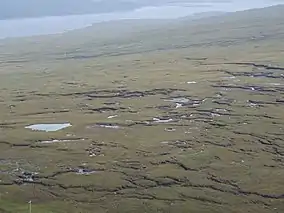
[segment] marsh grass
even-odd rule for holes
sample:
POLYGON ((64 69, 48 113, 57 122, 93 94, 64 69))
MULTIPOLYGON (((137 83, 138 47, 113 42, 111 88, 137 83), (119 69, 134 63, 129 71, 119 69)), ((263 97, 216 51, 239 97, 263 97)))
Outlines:
POLYGON ((58 41, 52 37, 30 38, 19 41, 7 41, 3 44, 6 50, 1 49, 0 86, 0 154, 0 190, 2 194, 0 202, 0 212, 28 212, 27 201, 32 200, 32 212, 208 212, 283 212, 283 206, 283 98, 283 70, 273 70, 272 77, 247 77, 243 72, 253 74, 272 71, 250 65, 242 65, 233 63, 248 62, 283 67, 283 20, 276 13, 264 21, 255 14, 238 20, 234 14, 223 24, 213 20, 216 24, 198 26, 189 24, 187 29, 178 24, 172 26, 173 30, 159 28, 150 32, 124 37, 102 39, 103 51, 98 38, 93 44, 91 36, 83 41, 70 34, 58 41), (26 130, 25 126, 37 123, 59 123, 70 122, 73 126, 56 132, 45 132, 26 130), (175 104, 164 100, 187 97, 190 101, 177 109, 175 104), (40 145, 39 140, 62 140, 71 139, 76 141, 40 145), (87 175, 77 174, 78 169, 91 169, 97 172, 87 175), (157 123, 152 118, 173 119, 167 123, 157 123), (122 128, 103 128, 99 125, 116 125, 122 128), (63 46, 54 49, 59 41, 63 46), (65 58, 67 50, 72 57, 65 58), (142 41, 142 46, 137 46, 137 41, 142 41), (80 52, 70 51, 80 47, 80 52), (164 131, 171 127, 174 131, 164 131), (114 114, 119 116, 110 119, 114 114), (191 81, 197 84, 187 84, 191 81), (123 44, 121 49, 116 47, 123 44))

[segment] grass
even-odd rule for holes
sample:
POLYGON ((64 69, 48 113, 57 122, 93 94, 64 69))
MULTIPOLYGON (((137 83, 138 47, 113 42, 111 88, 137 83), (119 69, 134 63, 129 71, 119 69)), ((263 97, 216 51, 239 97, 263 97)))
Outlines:
POLYGON ((283 212, 283 101, 283 71, 229 63, 248 62, 283 67, 283 20, 273 13, 273 17, 262 22, 260 18, 245 18, 238 22, 230 15, 227 23, 221 24, 216 19, 210 27, 221 31, 210 33, 190 21, 186 32, 180 23, 172 24, 173 32, 165 27, 117 38, 117 45, 114 37, 98 40, 91 32, 84 41, 76 39, 83 35, 77 33, 64 35, 66 40, 55 41, 56 36, 4 41, 2 50, 0 69, 0 157, 0 189, 1 195, 0 212, 28 212, 28 201, 33 201, 33 212, 223 212, 283 212), (36 123, 53 123, 70 122, 73 126, 58 132, 46 133, 27 130, 24 126, 36 123), (190 101, 178 109, 174 103, 165 101, 176 97, 187 97, 190 101), (71 142, 48 144, 41 144, 40 141, 53 139, 79 139, 71 142), (255 74, 272 72, 271 76, 248 77, 244 73, 255 74), (97 171, 89 175, 76 174, 82 168, 97 171), (155 123, 153 118, 172 119, 170 123, 155 123), (120 129, 102 128, 99 124, 118 125, 120 129), (142 47, 137 46, 137 41, 142 41, 142 47), (260 39, 249 39, 252 35, 260 39), (55 48, 57 42, 63 46, 55 48), (71 57, 65 57, 68 50, 71 57), (197 84, 187 84, 193 80, 197 84), (165 131, 170 127, 175 131, 165 131), (123 48, 116 49, 121 43, 123 48), (110 119, 111 115, 119 115, 110 119), (165 32, 170 32, 167 38, 165 32))

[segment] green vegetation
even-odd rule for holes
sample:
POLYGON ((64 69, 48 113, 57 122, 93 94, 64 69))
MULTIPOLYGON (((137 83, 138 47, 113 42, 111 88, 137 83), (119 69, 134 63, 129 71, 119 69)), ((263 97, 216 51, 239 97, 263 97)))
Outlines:
POLYGON ((273 7, 267 9, 238 13, 219 18, 158 24, 140 23, 133 29, 134 21, 107 23, 99 30, 95 27, 62 35, 4 40, 0 44, 0 196, 0 212, 29 212, 28 202, 32 200, 33 212, 179 212, 256 212, 263 213, 284 211, 283 148, 284 90, 283 78, 284 74, 283 43, 284 36, 283 7, 273 7), (73 126, 57 132, 38 132, 25 129, 27 125, 38 123, 57 123, 70 122, 73 126), (122 29, 119 35, 115 34, 114 24, 122 29), (70 140, 56 143, 41 143, 54 140, 70 140))

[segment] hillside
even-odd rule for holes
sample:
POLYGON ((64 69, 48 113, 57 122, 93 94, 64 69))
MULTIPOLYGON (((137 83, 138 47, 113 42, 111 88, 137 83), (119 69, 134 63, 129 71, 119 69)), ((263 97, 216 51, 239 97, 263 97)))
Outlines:
POLYGON ((184 19, 170 20, 128 20, 102 23, 83 29, 56 35, 0 40, 0 212, 79 213, 118 213, 186 212, 201 213, 256 212, 261 213, 284 212, 284 160, 283 132, 284 120, 284 31, 283 6, 225 14, 218 17, 193 20, 184 19))
POLYGON ((283 18, 284 6, 274 6, 263 9, 257 9, 240 12, 224 14, 220 16, 192 20, 188 19, 168 20, 134 20, 112 21, 95 24, 91 27, 57 35, 47 36, 41 36, 19 39, 8 39, 0 41, 3 46, 0 50, 5 50, 5 46, 10 49, 11 53, 21 54, 17 56, 28 60, 29 56, 36 57, 41 57, 44 48, 43 56, 52 58, 57 57, 64 58, 68 53, 68 57, 89 58, 104 55, 139 53, 161 50, 180 49, 192 47, 228 46, 248 43, 251 44, 257 40, 265 41, 267 39, 274 38, 281 39, 283 36, 283 28, 284 20, 283 18), (54 46, 60 46, 60 48, 54 48, 54 46), (15 53, 13 47, 16 47, 15 53), (27 44, 29 48, 25 48, 27 44))

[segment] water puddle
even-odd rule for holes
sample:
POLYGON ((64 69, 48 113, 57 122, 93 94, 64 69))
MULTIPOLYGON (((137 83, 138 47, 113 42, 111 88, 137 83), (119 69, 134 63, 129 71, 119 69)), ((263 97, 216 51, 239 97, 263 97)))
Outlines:
POLYGON ((34 179, 37 174, 38 176, 38 173, 36 172, 31 172, 23 171, 21 175, 18 176, 24 181, 27 182, 34 182, 34 179))
POLYGON ((195 107, 200 105, 200 103, 196 102, 191 105, 195 107))
POLYGON ((224 77, 221 79, 227 80, 231 79, 235 79, 237 77, 233 76, 229 76, 231 77, 224 77))
POLYGON ((188 81, 187 84, 196 84, 198 82, 194 81, 188 81))
POLYGON ((174 108, 178 109, 176 108, 181 108, 183 105, 179 103, 176 103, 176 107, 174 108))
POLYGON ((167 141, 163 141, 159 143, 163 144, 169 144, 169 142, 167 141))
POLYGON ((90 175, 97 172, 97 171, 89 169, 80 169, 82 168, 78 169, 78 172, 77 170, 76 174, 81 175, 90 175))
POLYGON ((254 108, 254 107, 258 107, 258 104, 253 103, 249 103, 248 106, 254 108))
POLYGON ((83 141, 86 139, 67 139, 63 140, 55 139, 54 140, 50 140, 42 141, 38 142, 41 144, 48 144, 59 143, 74 142, 79 141, 83 141))
POLYGON ((168 123, 174 120, 172 119, 165 119, 153 118, 153 121, 156 123, 168 123))
POLYGON ((105 128, 116 129, 120 129, 121 127, 117 125, 97 125, 100 127, 105 128))
POLYGON ((112 130, 118 129, 116 130, 120 129, 124 129, 123 127, 118 125, 119 124, 105 123, 99 123, 95 124, 86 126, 86 129, 97 130, 101 129, 99 128, 114 129, 112 130))
POLYGON ((165 131, 168 132, 175 132, 176 130, 176 129, 171 127, 169 128, 165 128, 165 131))
POLYGON ((276 86, 282 86, 284 84, 278 83, 268 83, 269 85, 276 86))
POLYGON ((214 117, 220 117, 221 115, 217 113, 211 113, 211 116, 214 117))
POLYGON ((61 124, 36 124, 24 127, 27 129, 30 129, 34 131, 38 131, 53 132, 61 130, 68 127, 73 126, 69 123, 65 123, 61 124))
POLYGON ((215 109, 216 113, 217 112, 225 113, 229 111, 228 110, 220 108, 215 109))
POLYGON ((183 98, 174 98, 169 100, 165 100, 165 101, 177 103, 187 103, 191 101, 187 98, 181 97, 183 98))

